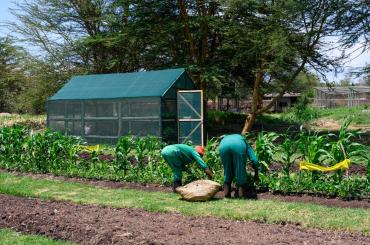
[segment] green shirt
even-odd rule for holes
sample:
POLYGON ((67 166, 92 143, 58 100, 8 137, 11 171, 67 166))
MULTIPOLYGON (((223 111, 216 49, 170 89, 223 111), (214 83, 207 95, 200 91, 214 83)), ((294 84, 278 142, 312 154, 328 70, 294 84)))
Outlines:
POLYGON ((194 161, 198 163, 200 167, 204 170, 208 169, 208 168, 207 164, 203 161, 200 155, 196 151, 194 148, 185 144, 176 144, 171 146, 179 150, 181 154, 178 155, 179 161, 184 165, 186 165, 194 161))

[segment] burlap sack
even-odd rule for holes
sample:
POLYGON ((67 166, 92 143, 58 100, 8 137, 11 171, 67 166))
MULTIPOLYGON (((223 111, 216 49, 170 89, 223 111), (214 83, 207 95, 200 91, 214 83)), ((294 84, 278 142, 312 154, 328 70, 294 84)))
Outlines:
POLYGON ((190 183, 184 186, 176 188, 176 192, 179 193, 182 197, 182 199, 189 201, 206 201, 210 199, 220 190, 221 186, 219 183, 209 180, 198 180, 190 183))

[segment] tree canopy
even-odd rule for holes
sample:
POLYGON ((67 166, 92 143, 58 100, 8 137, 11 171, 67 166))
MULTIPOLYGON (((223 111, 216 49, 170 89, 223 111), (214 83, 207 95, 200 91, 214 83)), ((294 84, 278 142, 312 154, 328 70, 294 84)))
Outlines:
MULTIPOLYGON (((276 101, 262 108, 261 99, 264 93, 273 92, 281 96, 284 92, 302 89, 302 74, 318 73, 323 74, 339 65, 338 60, 327 57, 323 50, 326 38, 337 36, 341 46, 347 47, 362 41, 364 49, 368 47, 369 19, 369 8, 365 1, 340 0, 166 0, 28 0, 17 4, 12 10, 18 22, 8 23, 8 27, 17 34, 17 41, 32 47, 33 55, 28 70, 22 75, 30 77, 38 77, 29 85, 35 90, 32 94, 48 95, 54 91, 73 74, 126 72, 177 67, 185 67, 198 85, 205 93, 205 99, 227 94, 233 97, 252 97, 253 101, 249 116, 243 131, 249 130, 253 124, 256 116, 268 110, 276 101), (37 92, 37 88, 48 93, 37 92)), ((41 96, 42 100, 34 98, 39 111, 47 96, 41 96)))

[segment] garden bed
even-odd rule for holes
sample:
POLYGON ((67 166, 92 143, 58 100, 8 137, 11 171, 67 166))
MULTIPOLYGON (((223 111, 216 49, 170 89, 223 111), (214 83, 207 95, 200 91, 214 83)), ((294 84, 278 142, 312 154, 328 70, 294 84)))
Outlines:
MULTIPOLYGON (((72 177, 56 176, 49 174, 39 174, 25 173, 14 171, 0 170, 0 172, 10 172, 18 176, 28 176, 33 178, 42 179, 60 180, 70 182, 74 182, 92 185, 94 186, 110 188, 116 189, 120 188, 133 189, 145 191, 149 191, 172 192, 172 188, 170 187, 157 184, 143 184, 128 182, 121 182, 102 180, 96 180, 72 177)), ((282 194, 266 192, 261 192, 263 193, 258 193, 258 199, 276 200, 290 202, 294 202, 313 203, 327 206, 331 207, 352 208, 365 208, 370 209, 370 202, 367 200, 354 200, 348 201, 337 198, 331 198, 321 197, 313 195, 303 194, 297 194, 293 193, 289 194, 282 194)), ((221 191, 216 194, 215 199, 224 198, 224 193, 221 191)))
POLYGON ((208 217, 203 218, 187 217, 174 213, 153 213, 138 209, 119 209, 89 205, 81 205, 64 202, 53 202, 30 198, 25 198, 0 195, 0 206, 4 207, 0 211, 0 228, 11 227, 16 230, 26 233, 46 235, 55 239, 67 240, 85 244, 241 244, 304 243, 309 242, 315 244, 327 243, 356 244, 370 244, 370 237, 359 234, 335 231, 324 231, 319 229, 305 228, 295 224, 284 223, 280 224, 269 224, 253 222, 237 221, 208 217))
MULTIPOLYGON (((121 137, 115 147, 106 145, 87 146, 78 138, 68 136, 48 130, 35 134, 27 127, 15 125, 11 127, 0 128, 0 168, 33 173, 48 173, 59 176, 99 179, 114 181, 171 185, 172 181, 172 172, 168 165, 161 156, 160 152, 166 144, 154 136, 141 137, 125 136, 121 137)), ((259 190, 268 191, 275 193, 302 193, 328 197, 338 197, 346 199, 368 199, 370 191, 365 170, 369 166, 370 157, 368 147, 350 140, 359 132, 351 132, 345 131, 351 121, 346 121, 339 135, 328 134, 320 135, 316 132, 309 132, 303 131, 298 135, 281 134, 260 132, 251 142, 255 142, 255 150, 261 164, 259 190), (298 159, 304 159, 309 162, 325 166, 331 166, 342 161, 347 157, 351 158, 350 176, 346 176, 343 170, 327 173, 303 171, 300 181, 296 170, 298 166, 298 159), (356 165, 361 167, 352 172, 352 168, 356 165), (276 162, 281 165, 274 166, 276 162)), ((214 173, 213 180, 221 184, 223 183, 223 171, 218 154, 218 145, 221 138, 215 138, 208 141, 203 159, 214 173)), ((183 183, 188 183, 194 180, 206 177, 202 170, 194 163, 188 165, 183 177, 183 183)), ((249 188, 255 188, 251 179, 249 188)), ((247 178, 253 178, 251 174, 247 178)), ((249 174, 254 172, 248 170, 249 174)))

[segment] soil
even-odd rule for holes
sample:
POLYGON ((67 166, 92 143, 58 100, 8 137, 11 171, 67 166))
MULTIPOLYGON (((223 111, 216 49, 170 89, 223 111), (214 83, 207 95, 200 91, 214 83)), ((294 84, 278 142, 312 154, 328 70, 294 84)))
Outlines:
MULTIPOLYGON (((61 180, 69 182, 74 182, 92 185, 102 187, 116 189, 121 188, 142 190, 143 191, 153 191, 172 192, 172 188, 170 187, 157 184, 143 184, 128 182, 118 182, 102 180, 93 180, 78 178, 72 178, 60 176, 56 176, 49 174, 36 174, 16 172, 12 172, 13 174, 21 176, 28 176, 34 178, 48 179, 57 180, 61 180)), ((367 200, 354 200, 348 201, 336 198, 327 198, 304 194, 296 195, 289 195, 273 194, 269 192, 263 193, 258 193, 258 199, 276 200, 290 202, 298 202, 311 203, 323 205, 331 207, 352 208, 363 208, 370 209, 370 202, 367 200)), ((224 198, 224 193, 221 191, 216 194, 215 199, 224 198)), ((9 172, 4 170, 0 170, 0 172, 9 172)))
MULTIPOLYGON (((330 118, 322 118, 315 120, 308 125, 311 129, 316 129, 323 130, 323 129, 327 130, 336 131, 340 129, 340 122, 330 118)), ((350 125, 348 129, 355 130, 359 129, 364 132, 369 132, 370 130, 370 129, 369 125, 350 125)))
POLYGON ((36 199, 0 195, 0 228, 11 228, 21 232, 35 234, 45 235, 51 238, 72 241, 83 244, 209 244, 293 244, 303 243, 318 244, 326 243, 345 244, 370 244, 370 237, 359 234, 355 234, 344 232, 327 231, 302 227, 297 224, 270 224, 251 222, 235 221, 209 217, 187 217, 174 213, 152 213, 137 209, 119 209, 89 205, 79 205, 65 202, 47 201, 36 199))

